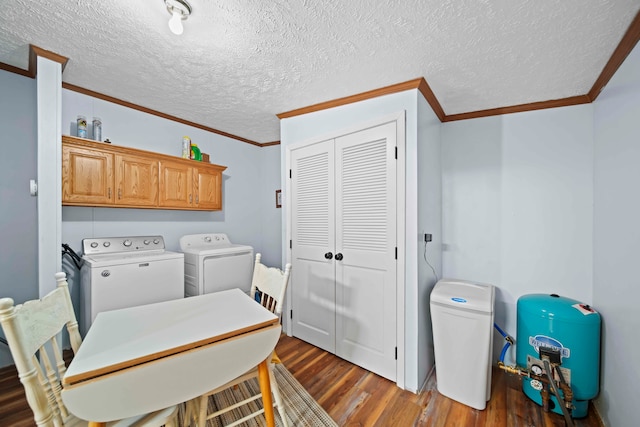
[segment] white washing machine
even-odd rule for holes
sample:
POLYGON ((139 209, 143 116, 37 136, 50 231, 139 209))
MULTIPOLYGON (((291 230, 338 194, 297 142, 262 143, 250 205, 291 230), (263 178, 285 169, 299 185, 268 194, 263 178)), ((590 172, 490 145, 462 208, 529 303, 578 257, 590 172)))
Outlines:
POLYGON ((80 332, 84 336, 99 312, 184 298, 184 254, 165 250, 164 240, 162 236, 139 236, 137 237, 91 238, 82 240, 84 264, 81 269, 81 277, 80 332))
POLYGON ((225 233, 216 233, 214 234, 204 234, 186 235, 180 238, 180 247, 184 255, 184 292, 186 297, 205 294, 220 291, 238 288, 249 294, 252 278, 254 261, 253 254, 253 246, 232 244, 225 233))

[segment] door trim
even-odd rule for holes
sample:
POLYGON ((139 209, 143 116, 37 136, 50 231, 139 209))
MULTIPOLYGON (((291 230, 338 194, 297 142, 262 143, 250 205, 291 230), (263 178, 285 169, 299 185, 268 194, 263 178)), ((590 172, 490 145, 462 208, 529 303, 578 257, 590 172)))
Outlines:
MULTIPOLYGON (((288 145, 285 151, 285 172, 287 176, 291 167, 291 154, 293 150, 389 123, 394 122, 396 126, 397 165, 396 172, 396 231, 398 255, 396 273, 396 340, 397 350, 396 373, 396 385, 405 390, 405 279, 406 259, 405 194, 406 182, 406 145, 405 134, 406 112, 403 110, 399 112, 384 116, 352 126, 310 138, 306 140, 288 145)), ((291 236, 292 213, 290 203, 285 203, 285 222, 286 263, 292 263, 291 249, 289 243, 291 236)), ((292 293, 292 287, 289 286, 286 294, 283 320, 284 324, 284 330, 288 336, 292 336, 292 325, 289 314, 291 309, 292 293)), ((287 177, 285 185, 283 197, 291 194, 291 180, 287 177)))

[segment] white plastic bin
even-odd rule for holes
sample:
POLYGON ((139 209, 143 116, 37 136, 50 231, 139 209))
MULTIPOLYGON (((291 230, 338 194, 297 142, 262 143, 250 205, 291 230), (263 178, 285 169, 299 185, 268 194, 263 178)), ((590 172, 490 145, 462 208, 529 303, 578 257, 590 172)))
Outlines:
POLYGON ((441 394, 478 410, 484 410, 490 397, 491 386, 492 352, 495 295, 494 286, 460 280, 442 279, 434 287, 430 300, 437 383, 437 389, 441 394))

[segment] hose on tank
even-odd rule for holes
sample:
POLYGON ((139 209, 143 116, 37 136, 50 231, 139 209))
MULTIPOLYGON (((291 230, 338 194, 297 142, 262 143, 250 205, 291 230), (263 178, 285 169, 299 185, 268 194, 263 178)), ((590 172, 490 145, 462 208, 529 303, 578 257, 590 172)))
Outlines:
POLYGON ((565 405, 561 404, 562 400, 557 386, 551 375, 551 369, 550 364, 548 359, 543 358, 543 362, 545 369, 545 373, 549 380, 549 384, 550 384, 553 392, 557 399, 557 400, 561 407, 565 420, 566 426, 571 427, 575 427, 575 425, 568 410, 565 405))
POLYGON ((504 359, 506 355, 508 349, 514 342, 512 337, 507 334, 495 323, 494 322, 494 326, 498 332, 502 335, 506 342, 505 343, 502 349, 499 360, 500 363, 504 363, 504 359))

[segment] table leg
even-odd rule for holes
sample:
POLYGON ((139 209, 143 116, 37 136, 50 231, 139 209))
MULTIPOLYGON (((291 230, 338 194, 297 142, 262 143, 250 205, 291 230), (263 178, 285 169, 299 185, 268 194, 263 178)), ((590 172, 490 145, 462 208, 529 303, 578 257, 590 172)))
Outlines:
POLYGON ((104 422, 95 422, 89 421, 88 426, 89 427, 106 427, 106 423, 104 422))
POLYGON ((258 365, 259 381, 260 389, 261 391, 265 417, 267 423, 267 427, 275 427, 275 424, 270 382, 269 374, 268 370, 269 368, 267 364, 270 357, 265 360, 258 365))

